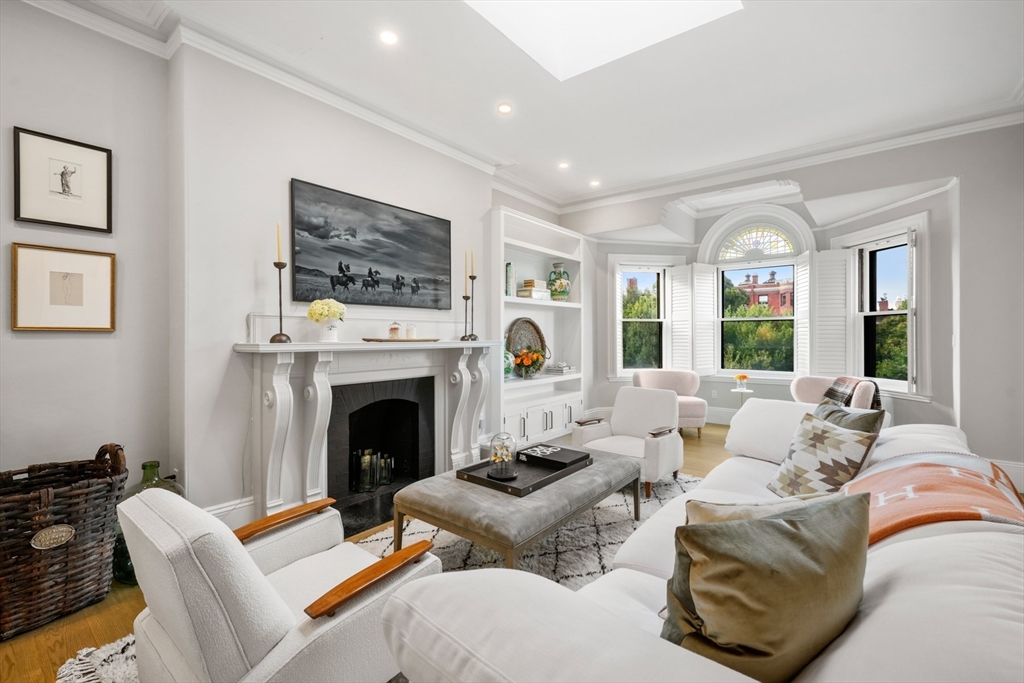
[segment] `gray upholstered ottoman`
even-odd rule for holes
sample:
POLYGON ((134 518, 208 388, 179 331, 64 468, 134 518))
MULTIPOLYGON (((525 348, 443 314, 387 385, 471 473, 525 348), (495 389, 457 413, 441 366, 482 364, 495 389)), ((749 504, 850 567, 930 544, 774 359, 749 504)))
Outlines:
POLYGON ((455 472, 451 471, 422 480, 405 487, 394 496, 394 551, 401 550, 403 521, 406 514, 505 554, 506 567, 514 568, 519 555, 527 548, 615 492, 632 483, 634 496, 634 519, 639 520, 639 487, 640 467, 636 459, 603 452, 594 451, 592 465, 521 498, 455 478, 455 472))

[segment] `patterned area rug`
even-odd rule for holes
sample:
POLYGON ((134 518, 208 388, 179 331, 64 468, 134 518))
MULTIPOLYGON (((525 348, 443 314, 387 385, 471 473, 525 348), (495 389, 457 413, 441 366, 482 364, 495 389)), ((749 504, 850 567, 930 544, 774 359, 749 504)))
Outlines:
POLYGON ((114 642, 97 648, 86 648, 79 651, 76 657, 70 659, 61 666, 57 673, 56 683, 138 683, 135 649, 135 638, 132 633, 114 642))
MULTIPOLYGON (((620 546, 639 525, 672 499, 700 483, 700 478, 680 475, 678 480, 667 478, 655 483, 651 499, 645 499, 641 490, 641 521, 633 520, 633 497, 631 489, 625 489, 612 495, 587 512, 530 548, 520 558, 518 568, 553 580, 575 591, 611 570, 612 561, 620 546)), ((431 552, 441 560, 443 572, 504 566, 504 555, 419 520, 406 519, 402 540, 406 545, 424 539, 433 541, 434 547, 431 552)), ((359 546, 381 558, 390 553, 393 546, 393 530, 389 528, 358 542, 359 546)))
MULTIPOLYGON (((681 475, 678 480, 667 478, 654 484, 651 499, 641 498, 640 521, 633 520, 633 497, 630 489, 625 489, 610 496, 586 513, 536 544, 520 558, 519 568, 540 575, 576 590, 611 570, 611 563, 619 547, 640 524, 671 500, 699 484, 700 478, 681 475)), ((134 634, 97 649, 85 648, 59 668, 56 683, 138 683, 134 634)), ((441 559, 444 572, 504 566, 504 559, 501 554, 416 519, 407 519, 402 538, 408 543, 428 538, 435 544, 432 553, 441 559)), ((390 554, 394 534, 389 528, 358 542, 360 547, 380 557, 390 554)), ((393 681, 405 683, 400 673, 393 681)))

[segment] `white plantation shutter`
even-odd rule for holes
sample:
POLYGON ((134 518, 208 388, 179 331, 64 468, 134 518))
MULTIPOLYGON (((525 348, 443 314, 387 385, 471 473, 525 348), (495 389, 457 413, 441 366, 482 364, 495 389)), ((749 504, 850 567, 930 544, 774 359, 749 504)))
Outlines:
POLYGON ((855 249, 819 251, 814 259, 813 333, 814 343, 811 370, 815 375, 837 376, 849 374, 854 332, 852 323, 854 286, 853 281, 855 249))
POLYGON ((693 318, 693 305, 691 293, 691 266, 684 265, 672 267, 667 269, 670 284, 671 322, 670 332, 671 368, 679 370, 693 370, 693 346, 692 342, 693 318))
POLYGON ((716 311, 717 303, 716 293, 717 267, 708 264, 696 263, 692 265, 693 275, 693 286, 692 291, 694 303, 693 307, 694 371, 702 376, 711 375, 716 372, 716 336, 715 331, 717 315, 716 311))
POLYGON ((805 252, 796 258, 794 270, 794 300, 795 372, 797 376, 810 375, 811 336, 810 313, 810 252, 805 252))
POLYGON ((614 271, 613 291, 615 311, 616 311, 614 323, 614 338, 615 342, 612 349, 613 357, 611 360, 612 375, 616 376, 621 375, 623 371, 622 364, 623 342, 622 331, 622 271, 621 267, 617 265, 614 271))

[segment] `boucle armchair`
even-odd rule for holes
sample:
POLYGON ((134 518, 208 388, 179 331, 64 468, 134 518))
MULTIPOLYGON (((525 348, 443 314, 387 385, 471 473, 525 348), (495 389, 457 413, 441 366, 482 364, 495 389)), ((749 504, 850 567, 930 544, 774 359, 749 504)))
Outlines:
MULTIPOLYGON (((817 404, 821 402, 825 393, 833 384, 836 378, 820 376, 801 376, 794 379, 791 383, 791 394, 796 402, 817 404)), ((869 381, 861 381, 855 388, 850 407, 862 409, 870 409, 874 395, 875 387, 874 383, 869 381)))
POLYGON ((440 561, 418 543, 383 560, 344 540, 341 518, 328 499, 287 510, 232 532, 223 522, 175 494, 151 488, 119 504, 118 513, 147 606, 134 622, 139 683, 178 681, 387 681, 400 670, 385 643, 380 619, 386 600, 399 585, 415 578, 441 572, 440 561))
POLYGON ((698 438, 701 438, 702 429, 706 422, 708 403, 703 399, 695 396, 700 384, 700 377, 696 372, 681 370, 647 369, 634 371, 633 385, 637 387, 673 390, 677 395, 679 418, 679 430, 686 428, 697 428, 698 438))
POLYGON ((678 433, 678 413, 675 393, 669 390, 623 387, 617 392, 610 419, 598 418, 578 421, 572 430, 572 446, 589 448, 631 457, 639 461, 647 498, 651 497, 652 483, 671 473, 675 478, 683 462, 683 443, 678 433))

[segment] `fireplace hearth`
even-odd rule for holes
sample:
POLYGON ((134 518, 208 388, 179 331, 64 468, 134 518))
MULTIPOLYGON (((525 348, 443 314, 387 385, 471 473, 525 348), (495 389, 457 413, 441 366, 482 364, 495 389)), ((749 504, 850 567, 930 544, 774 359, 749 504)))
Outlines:
POLYGON ((346 537, 390 521, 393 517, 393 495, 406 485, 435 474, 434 427, 434 390, 432 377, 332 386, 332 412, 327 431, 327 495, 337 501, 334 506, 342 515, 346 537))

